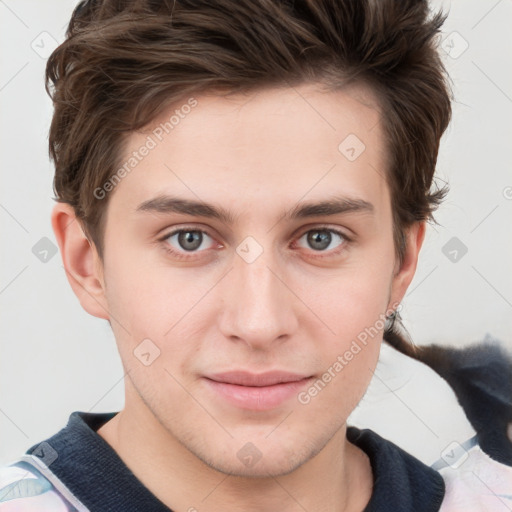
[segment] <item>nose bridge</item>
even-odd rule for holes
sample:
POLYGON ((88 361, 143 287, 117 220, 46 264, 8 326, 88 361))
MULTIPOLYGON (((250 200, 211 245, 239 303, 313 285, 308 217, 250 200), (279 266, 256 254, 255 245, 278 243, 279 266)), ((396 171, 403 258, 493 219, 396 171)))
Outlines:
POLYGON ((237 254, 234 255, 233 268, 229 275, 229 282, 225 284, 229 289, 225 295, 224 308, 221 327, 226 337, 241 339, 252 346, 262 348, 278 338, 283 338, 292 333, 296 327, 296 320, 292 303, 293 295, 281 280, 279 261, 271 249, 263 250, 262 246, 256 244, 254 239, 242 242, 237 248, 237 254))

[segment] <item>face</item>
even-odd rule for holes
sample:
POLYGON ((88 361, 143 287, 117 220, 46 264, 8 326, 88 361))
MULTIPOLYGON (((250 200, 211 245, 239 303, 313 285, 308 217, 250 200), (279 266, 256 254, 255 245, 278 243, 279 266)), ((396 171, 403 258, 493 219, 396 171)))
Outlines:
POLYGON ((386 312, 396 307, 413 275, 399 273, 394 252, 391 201, 385 178, 386 155, 377 101, 362 87, 326 93, 310 84, 295 88, 267 89, 245 96, 198 96, 185 107, 175 106, 140 133, 132 133, 127 141, 123 163, 134 157, 137 161, 110 193, 105 234, 105 250, 102 272, 103 299, 127 375, 126 412, 159 423, 170 437, 209 466, 226 473, 257 476, 286 474, 311 459, 343 432, 346 420, 368 387, 378 356, 386 312), (178 108, 171 130, 161 127, 178 108))

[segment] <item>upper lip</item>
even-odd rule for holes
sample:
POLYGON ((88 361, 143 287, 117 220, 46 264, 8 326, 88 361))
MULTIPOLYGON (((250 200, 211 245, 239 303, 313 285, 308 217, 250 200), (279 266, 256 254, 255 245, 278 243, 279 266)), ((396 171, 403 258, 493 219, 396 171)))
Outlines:
POLYGON ((219 373, 207 376, 208 379, 219 382, 244 386, 253 386, 258 387, 275 385, 275 384, 299 381, 311 377, 308 375, 299 374, 283 371, 273 371, 257 374, 245 371, 231 371, 227 372, 219 373))

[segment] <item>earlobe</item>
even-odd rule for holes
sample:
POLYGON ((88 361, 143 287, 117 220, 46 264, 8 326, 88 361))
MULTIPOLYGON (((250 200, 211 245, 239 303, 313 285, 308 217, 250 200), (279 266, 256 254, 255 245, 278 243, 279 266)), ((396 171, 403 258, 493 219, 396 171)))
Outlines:
POLYGON ((417 266, 419 254, 425 237, 426 223, 423 221, 414 224, 408 228, 405 235, 406 239, 406 247, 403 260, 401 265, 393 276, 392 287, 388 309, 401 302, 415 274, 417 266))
POLYGON ((65 203, 57 203, 53 208, 51 217, 52 227, 59 246, 64 267, 69 283, 83 308, 91 315, 104 319, 109 319, 105 294, 101 262, 94 246, 85 235, 80 222, 77 218, 72 207, 65 203))

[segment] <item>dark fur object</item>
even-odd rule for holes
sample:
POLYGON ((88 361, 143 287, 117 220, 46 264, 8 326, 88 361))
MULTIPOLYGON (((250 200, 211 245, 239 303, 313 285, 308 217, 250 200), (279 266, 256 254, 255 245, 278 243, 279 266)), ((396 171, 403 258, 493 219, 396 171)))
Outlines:
POLYGON ((426 364, 439 374, 453 389, 462 408, 476 432, 481 449, 497 461, 512 467, 512 356, 497 340, 487 337, 483 341, 465 348, 451 348, 438 345, 416 346, 408 342, 397 332, 385 335, 386 341, 403 353, 426 364))

